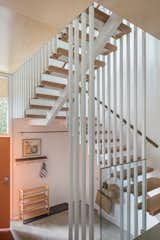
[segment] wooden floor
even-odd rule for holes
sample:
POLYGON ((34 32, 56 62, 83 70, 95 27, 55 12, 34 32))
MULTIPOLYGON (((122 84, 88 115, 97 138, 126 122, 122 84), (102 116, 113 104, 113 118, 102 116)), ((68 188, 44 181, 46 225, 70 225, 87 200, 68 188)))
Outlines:
POLYGON ((6 231, 4 232, 0 232, 0 240, 14 240, 14 239, 11 232, 10 231, 6 231))
POLYGON ((144 234, 137 238, 135 239, 138 240, 160 240, 160 224, 158 224, 152 228, 144 233, 144 234))

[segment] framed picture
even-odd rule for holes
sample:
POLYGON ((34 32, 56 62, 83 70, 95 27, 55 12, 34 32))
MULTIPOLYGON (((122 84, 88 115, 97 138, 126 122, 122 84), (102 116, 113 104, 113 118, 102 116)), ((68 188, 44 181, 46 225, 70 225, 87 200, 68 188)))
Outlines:
POLYGON ((41 154, 41 139, 23 139, 22 149, 23 157, 32 157, 30 156, 34 157, 42 155, 41 154))

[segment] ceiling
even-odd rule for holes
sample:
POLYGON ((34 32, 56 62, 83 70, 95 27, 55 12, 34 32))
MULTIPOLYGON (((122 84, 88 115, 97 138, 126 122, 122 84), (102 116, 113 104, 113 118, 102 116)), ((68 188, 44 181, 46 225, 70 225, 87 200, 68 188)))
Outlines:
MULTIPOLYGON (((93 1, 89 0, 38 0, 0 0, 0 30, 1 34, 0 45, 0 72, 12 73, 24 62, 25 57, 32 55, 41 45, 63 29, 66 25, 87 7, 93 1)), ((160 29, 159 31, 160 16, 159 12, 160 6, 160 0, 133 0, 96 0, 100 3, 121 16, 129 20, 159 38, 160 38, 160 29)))
POLYGON ((61 0, 57 1, 51 0, 9 0, 0 0, 0 30, 1 34, 0 43, 0 72, 11 73, 15 71, 24 61, 26 57, 32 55, 42 44, 50 39, 57 33, 61 31, 65 26, 88 6, 91 1, 87 0, 61 0))
POLYGON ((116 13, 120 16, 126 19, 145 30, 145 31, 150 33, 159 39, 160 39, 160 0, 99 0, 99 3, 106 7, 110 10, 116 13))

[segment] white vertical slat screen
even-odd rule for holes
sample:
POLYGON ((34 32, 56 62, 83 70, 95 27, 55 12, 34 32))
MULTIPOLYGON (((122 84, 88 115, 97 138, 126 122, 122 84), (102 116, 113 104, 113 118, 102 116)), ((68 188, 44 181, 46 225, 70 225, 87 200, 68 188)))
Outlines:
POLYGON ((97 127, 96 129, 97 133, 96 137, 97 135, 97 166, 100 166, 101 162, 100 155, 101 146, 100 141, 100 71, 101 70, 97 69, 97 78, 96 76, 97 84, 97 127))
MULTIPOLYGON (((106 95, 105 91, 105 87, 106 83, 105 85, 106 78, 105 71, 105 67, 103 67, 102 70, 102 74, 101 78, 102 84, 102 89, 101 87, 102 91, 102 153, 103 157, 102 161, 103 167, 105 164, 105 155, 106 149, 105 138, 106 140, 105 131, 106 127, 105 124, 106 126, 105 121, 105 93, 106 95)), ((100 59, 104 62, 105 62, 105 58, 104 56, 100 59)))
POLYGON ((127 157, 127 195, 127 240, 130 240, 131 234, 131 208, 130 210, 131 204, 131 173, 130 156, 131 152, 130 151, 130 35, 127 35, 126 44, 126 64, 127 68, 126 73, 126 119, 127 123, 126 136, 127 157))
POLYGON ((75 185, 74 183, 75 202, 74 216, 75 218, 75 232, 74 239, 77 240, 79 239, 79 194, 79 20, 75 18, 74 23, 74 66, 75 64, 74 79, 75 82, 74 87, 74 172, 75 176, 74 179, 75 185))
POLYGON ((25 112, 26 108, 28 108, 30 101, 34 96, 35 98, 35 90, 38 85, 40 85, 41 79, 41 74, 45 72, 49 63, 49 58, 52 52, 52 51, 56 51, 56 38, 54 38, 45 44, 31 57, 27 59, 25 59, 24 64, 13 74, 13 78, 15 89, 13 93, 13 107, 16 111, 13 111, 13 118, 22 118, 25 116, 25 112))
POLYGON ((86 127, 87 127, 86 122, 86 79, 85 75, 86 75, 85 69, 86 59, 86 47, 87 49, 86 40, 86 17, 86 13, 82 13, 81 21, 82 23, 82 29, 81 52, 81 102, 80 106, 81 106, 80 112, 81 124, 80 123, 81 129, 81 141, 82 149, 81 147, 82 155, 82 200, 81 213, 82 233, 82 240, 86 240, 86 215, 86 155, 87 151, 86 146, 86 131, 88 131, 86 127))
POLYGON ((108 162, 107 161, 108 166, 111 166, 111 134, 110 136, 111 130, 111 111, 110 113, 111 105, 111 83, 110 85, 111 81, 111 58, 110 54, 107 58, 107 102, 108 106, 107 121, 107 132, 108 130, 107 139, 107 144, 108 160, 107 158, 108 162))
POLYGON ((69 231, 68 238, 71 240, 73 240, 73 178, 74 180, 73 175, 73 118, 72 120, 73 112, 73 68, 73 27, 71 23, 69 26, 69 75, 68 79, 69 95, 69 231))
POLYGON ((138 161, 137 138, 137 100, 138 96, 137 89, 137 83, 138 71, 137 73, 138 65, 138 56, 137 51, 138 47, 137 34, 137 29, 138 28, 134 27, 134 101, 134 123, 133 142, 133 155, 135 163, 134 164, 134 237, 136 238, 138 235, 138 166, 137 159, 138 161))
POLYGON ((142 166, 142 231, 144 232, 146 229, 146 192, 147 188, 146 183, 146 170, 147 166, 146 157, 146 33, 142 31, 142 161, 143 159, 142 166))
POLYGON ((89 132, 89 240, 94 240, 94 167, 95 147, 95 104, 94 93, 95 93, 94 86, 94 80, 95 82, 94 75, 94 58, 93 54, 94 50, 94 8, 92 4, 89 9, 89 114, 88 118, 89 132))
POLYGON ((120 122, 120 165, 121 163, 120 170, 120 239, 123 240, 124 238, 124 191, 123 193, 124 182, 123 177, 124 179, 124 168, 123 163, 124 165, 123 156, 123 88, 124 84, 123 73, 123 39, 120 39, 120 52, 119 56, 120 68, 120 73, 119 90, 119 104, 120 122))
MULTIPOLYGON (((117 115, 116 117, 117 111, 117 53, 116 51, 113 55, 113 161, 115 166, 117 165, 116 160, 117 162, 117 144, 116 140, 117 128, 117 115)), ((118 168, 114 167, 114 178, 116 182, 116 173, 117 169, 118 168)), ((116 41, 114 41, 115 46, 116 45, 116 41)))

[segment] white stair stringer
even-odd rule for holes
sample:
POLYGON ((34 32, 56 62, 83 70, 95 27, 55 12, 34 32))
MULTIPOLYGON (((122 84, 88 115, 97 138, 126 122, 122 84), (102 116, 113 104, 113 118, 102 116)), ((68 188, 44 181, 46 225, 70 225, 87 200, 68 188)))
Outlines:
MULTIPOLYGON (((94 50, 93 55, 95 59, 100 53, 101 55, 102 50, 107 42, 109 41, 110 37, 112 37, 116 31, 122 21, 122 19, 118 16, 115 14, 113 12, 109 19, 101 28, 101 30, 99 34, 94 43, 94 50)), ((43 122, 44 126, 48 124, 55 119, 58 113, 66 101, 68 97, 68 87, 66 86, 59 97, 58 98, 51 110, 47 113, 47 117, 46 118, 43 122)), ((33 122, 33 124, 37 123, 38 125, 38 120, 34 119, 36 120, 31 120, 31 125, 33 122)), ((87 71, 89 66, 89 62, 86 62, 86 71, 87 71)), ((42 119, 41 122, 42 124, 42 119)))

